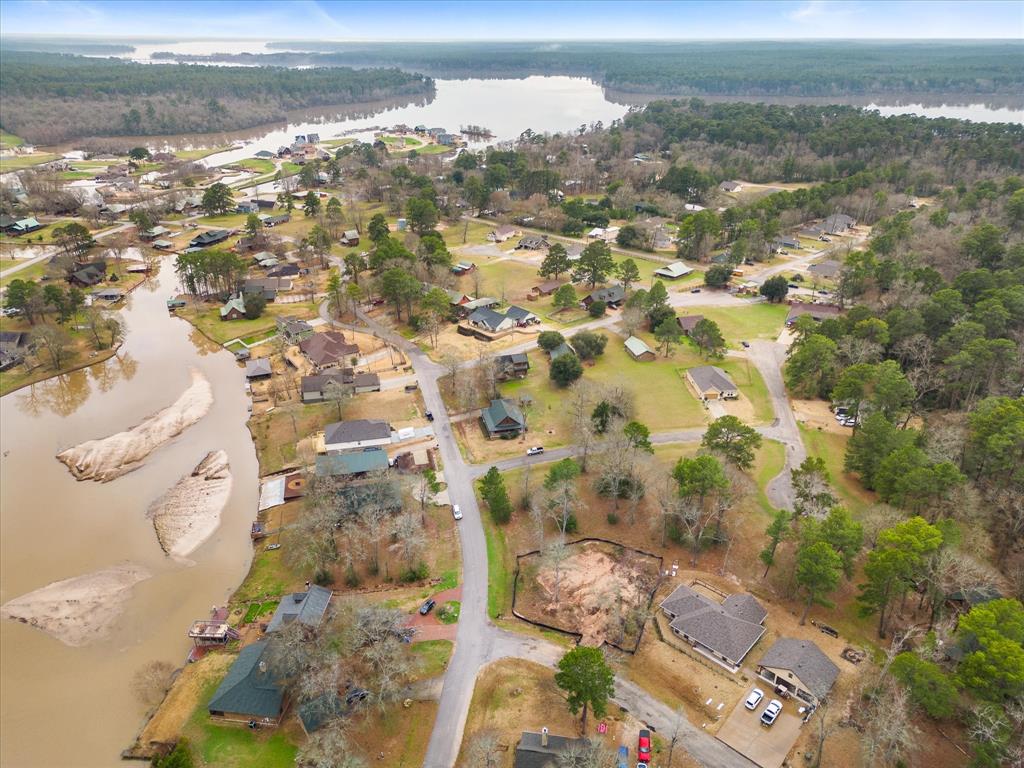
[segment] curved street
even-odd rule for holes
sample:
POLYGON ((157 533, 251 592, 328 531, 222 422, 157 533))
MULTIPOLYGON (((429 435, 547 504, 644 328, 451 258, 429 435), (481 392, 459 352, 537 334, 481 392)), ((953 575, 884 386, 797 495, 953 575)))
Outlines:
MULTIPOLYGON (((406 353, 414 370, 426 407, 433 412, 435 430, 451 501, 460 505, 465 518, 459 523, 462 564, 462 604, 453 654, 446 671, 436 718, 424 762, 425 768, 451 768, 457 761, 477 675, 484 665, 502 658, 523 658, 553 667, 565 650, 547 641, 498 628, 489 621, 487 610, 488 574, 487 547, 473 483, 490 465, 468 465, 461 455, 438 384, 445 371, 414 344, 364 314, 357 313, 363 327, 406 353)), ((752 343, 748 353, 764 379, 771 397, 775 418, 774 424, 758 429, 764 436, 782 442, 786 447, 786 463, 781 473, 768 484, 767 494, 774 505, 792 508, 792 488, 789 482, 789 470, 807 456, 785 390, 781 370, 786 348, 781 343, 761 341, 752 343)), ((754 768, 754 764, 684 718, 681 725, 683 748, 705 768, 754 768)), ((617 674, 615 701, 641 720, 662 729, 674 722, 677 714, 630 681, 617 674)), ((530 464, 539 464, 573 455, 573 448, 560 448, 535 457, 522 456, 495 463, 503 471, 530 464)), ((692 442, 701 439, 703 427, 652 434, 652 443, 692 442)), ((320 307, 320 315, 327 323, 344 328, 356 327, 331 319, 326 300, 320 307)), ((613 317, 580 326, 607 327, 617 318, 613 317)), ((524 351, 536 345, 535 341, 520 345, 524 351)))

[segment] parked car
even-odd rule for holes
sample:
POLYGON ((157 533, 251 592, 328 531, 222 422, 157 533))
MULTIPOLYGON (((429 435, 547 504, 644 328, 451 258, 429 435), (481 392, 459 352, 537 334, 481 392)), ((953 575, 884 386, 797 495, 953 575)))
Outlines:
POLYGON ((754 688, 743 704, 747 709, 752 711, 756 709, 758 705, 763 698, 764 692, 758 688, 754 688))
POLYGON ((849 413, 849 408, 845 406, 840 406, 835 409, 835 418, 840 421, 845 419, 849 413))
POLYGON ((741 345, 745 348, 749 348, 750 346, 749 342, 745 341, 741 341, 741 345))
POLYGON ((544 447, 540 446, 535 446, 537 447, 532 447, 527 450, 526 455, 529 456, 539 455, 544 453, 544 447))
POLYGON ((776 699, 772 699, 768 705, 762 713, 760 719, 762 725, 769 727, 774 723, 782 709, 782 703, 776 699))
POLYGON ((651 735, 649 730, 642 728, 639 732, 638 742, 637 757, 639 764, 646 764, 650 762, 651 758, 651 735))
POLYGON ((428 598, 421 606, 419 610, 420 614, 425 616, 436 606, 436 602, 433 598, 428 598))
POLYGON ((459 505, 455 504, 452 507, 453 518, 457 521, 463 519, 463 514, 460 509, 459 505))
POLYGON ((790 282, 789 284, 788 282, 788 288, 795 289, 801 288, 798 284, 790 282))
POLYGON ((427 420, 431 422, 434 420, 434 416, 431 410, 430 412, 429 410, 425 412, 425 416, 427 420))
POLYGON ((350 707, 353 705, 366 699, 369 692, 365 689, 359 688, 358 687, 352 689, 346 693, 345 699, 346 705, 350 707))
POLYGON ((694 288, 689 291, 693 294, 700 293, 702 289, 698 288, 694 288))
POLYGON ((627 747, 624 745, 619 745, 617 752, 617 757, 616 768, 628 768, 628 756, 629 752, 627 747))

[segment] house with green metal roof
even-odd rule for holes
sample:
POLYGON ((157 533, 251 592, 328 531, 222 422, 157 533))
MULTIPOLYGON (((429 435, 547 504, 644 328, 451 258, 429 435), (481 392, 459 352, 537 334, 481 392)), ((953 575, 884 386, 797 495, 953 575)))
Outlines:
POLYGON ((244 299, 241 295, 230 298, 220 309, 220 319, 223 321, 235 320, 244 318, 246 313, 245 308, 244 299))
POLYGON ((379 448, 370 449, 339 454, 316 456, 316 476, 321 477, 327 476, 338 477, 359 477, 376 470, 387 469, 389 465, 386 451, 379 448))
POLYGON ((507 438, 515 437, 526 430, 526 422, 522 411, 512 401, 505 399, 492 399, 490 406, 481 410, 481 418, 490 438, 498 437, 507 438))
POLYGON ((268 664, 266 651, 268 643, 264 640, 243 648, 218 687, 208 705, 208 711, 211 717, 236 721, 255 721, 261 724, 275 725, 279 723, 285 707, 285 698, 283 688, 274 678, 268 664))

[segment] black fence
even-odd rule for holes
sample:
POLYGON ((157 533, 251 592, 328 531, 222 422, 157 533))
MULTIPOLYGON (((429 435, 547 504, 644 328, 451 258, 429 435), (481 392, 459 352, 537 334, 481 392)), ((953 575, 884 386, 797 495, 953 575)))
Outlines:
MULTIPOLYGON (((516 569, 513 584, 512 613, 516 618, 534 626, 562 634, 574 639, 577 645, 582 638, 582 633, 551 625, 528 617, 519 612, 516 608, 521 570, 520 562, 522 558, 531 557, 541 554, 541 550, 537 549, 516 555, 516 569)), ((607 544, 657 560, 658 577, 648 595, 645 609, 649 611, 655 595, 662 582, 663 574, 663 557, 656 554, 624 545, 618 542, 597 537, 585 537, 569 542, 564 545, 569 547, 592 542, 607 544)), ((632 647, 627 647, 605 640, 603 644, 629 654, 635 654, 639 647, 648 621, 643 621, 636 635, 636 640, 632 647)))

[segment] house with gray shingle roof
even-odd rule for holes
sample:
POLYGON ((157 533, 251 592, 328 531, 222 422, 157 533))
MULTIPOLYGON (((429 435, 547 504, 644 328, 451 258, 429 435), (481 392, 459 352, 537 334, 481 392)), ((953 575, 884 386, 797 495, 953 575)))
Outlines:
POLYGON ((685 376, 700 400, 704 401, 711 400, 738 398, 739 394, 738 388, 725 371, 716 366, 708 365, 688 369, 685 376))
POLYGON ((804 702, 815 707, 827 696, 839 674, 839 668, 811 641, 789 638, 779 638, 763 656, 756 668, 757 674, 774 687, 784 689, 804 702))
POLYGON ((339 422, 328 424, 324 430, 325 451, 329 453, 363 449, 367 448, 389 446, 391 442, 391 428, 388 421, 360 419, 339 422))
POLYGON ((313 629, 319 627, 327 610, 332 594, 331 590, 315 585, 311 585, 306 592, 298 592, 287 595, 281 599, 267 627, 266 632, 271 633, 294 621, 299 621, 313 629))
POLYGON ((514 323, 512 319, 503 314, 486 307, 481 307, 473 311, 468 318, 468 323, 472 326, 493 333, 509 330, 514 327, 514 323))
POLYGON ((737 671, 743 659, 766 631, 761 623, 767 613, 751 595, 731 595, 720 604, 685 585, 680 585, 661 604, 661 609, 671 620, 669 626, 675 634, 689 643, 696 650, 733 672, 737 671))
POLYGON ((542 732, 541 733, 524 731, 515 749, 513 764, 514 768, 552 768, 563 763, 558 759, 566 752, 573 748, 583 747, 589 744, 588 739, 579 739, 542 732))
POLYGON ((268 644, 265 639, 242 649, 208 704, 208 711, 211 717, 237 721, 251 721, 276 725, 279 721, 284 708, 284 692, 269 667, 265 652, 268 644))

